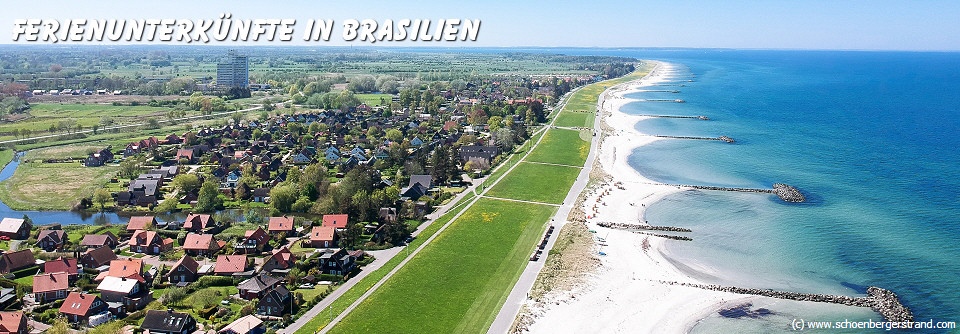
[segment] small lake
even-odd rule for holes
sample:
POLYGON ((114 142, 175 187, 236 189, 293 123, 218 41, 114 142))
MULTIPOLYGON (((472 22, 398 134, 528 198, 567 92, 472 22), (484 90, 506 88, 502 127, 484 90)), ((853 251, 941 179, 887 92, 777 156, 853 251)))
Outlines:
MULTIPOLYGON (((69 211, 24 211, 14 210, 0 200, 0 219, 5 218, 22 218, 25 214, 32 220, 34 225, 43 225, 57 223, 66 225, 73 224, 95 224, 99 225, 112 224, 126 224, 129 220, 129 216, 119 214, 112 212, 96 213, 69 211)), ((16 169, 20 164, 22 158, 27 152, 18 152, 12 161, 3 168, 0 172, 0 182, 4 181, 13 176, 16 169)), ((188 213, 182 212, 167 214, 156 214, 158 221, 183 221, 188 213)), ((221 214, 228 214, 235 220, 242 220, 242 210, 230 209, 215 212, 221 214)))

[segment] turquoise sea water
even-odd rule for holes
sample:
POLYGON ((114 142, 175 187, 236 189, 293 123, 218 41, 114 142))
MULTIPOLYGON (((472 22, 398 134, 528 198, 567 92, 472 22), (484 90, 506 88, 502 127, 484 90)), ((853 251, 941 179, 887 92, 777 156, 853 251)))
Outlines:
MULTIPOLYGON (((680 261, 699 263, 713 269, 707 279, 714 283, 805 292, 856 295, 873 284, 896 292, 919 320, 960 321, 960 108, 960 54, 859 52, 686 50, 633 52, 637 58, 660 59, 676 65, 678 71, 671 83, 680 93, 633 93, 632 99, 681 98, 687 103, 634 102, 623 109, 632 114, 707 115, 711 121, 658 118, 637 123, 640 132, 665 135, 730 136, 737 140, 736 145, 713 141, 665 140, 637 149, 630 158, 631 165, 645 175, 659 182, 747 187, 770 187, 775 181, 795 185, 807 194, 810 203, 788 204, 768 195, 690 191, 670 196, 649 208, 647 218, 653 224, 690 227, 694 241, 669 243, 668 252, 680 261)), ((704 328, 770 329, 767 320, 714 319, 702 323, 704 328)), ((870 314, 837 311, 828 313, 835 320, 868 318, 870 314)), ((780 310, 787 318, 795 311, 783 306, 780 310)))

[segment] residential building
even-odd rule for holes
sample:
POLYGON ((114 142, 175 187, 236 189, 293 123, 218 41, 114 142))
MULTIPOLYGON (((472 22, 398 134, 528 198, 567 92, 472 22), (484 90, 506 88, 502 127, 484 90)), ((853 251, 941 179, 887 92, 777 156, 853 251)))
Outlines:
POLYGON ((59 229, 49 229, 40 231, 37 240, 37 246, 42 249, 49 252, 62 250, 67 237, 66 231, 59 229))
POLYGON ((41 304, 57 300, 66 298, 67 294, 67 291, 70 287, 69 275, 66 273, 56 273, 49 273, 33 276, 33 290, 34 298, 37 303, 41 304))
POLYGON ((318 266, 322 273, 336 275, 345 275, 355 268, 355 258, 348 253, 347 251, 341 248, 342 249, 329 250, 320 256, 318 266))
POLYGON ((189 256, 185 255, 172 266, 168 275, 169 282, 174 283, 183 283, 196 281, 199 276, 198 270, 199 266, 199 263, 189 256))
POLYGON ((248 56, 239 54, 236 50, 230 50, 226 58, 222 59, 217 65, 217 87, 230 88, 236 87, 243 88, 248 88, 249 84, 249 79, 248 56))
POLYGON ((19 251, 0 254, 0 274, 6 274, 32 266, 36 265, 36 261, 32 252, 30 249, 25 249, 19 251))
POLYGON ((259 301, 257 305, 257 314, 268 316, 280 317, 289 312, 291 307, 291 294, 282 284, 274 288, 269 290, 259 301))
POLYGON ((95 295, 79 292, 70 292, 59 309, 60 313, 66 315, 68 321, 72 323, 87 323, 90 317, 107 311, 107 304, 99 297, 95 295))
POLYGON ((183 229, 189 231, 197 233, 203 233, 209 228, 216 224, 211 215, 207 214, 191 214, 187 216, 183 225, 183 229))
POLYGON ((44 265, 44 273, 66 273, 68 276, 71 283, 75 282, 79 278, 78 261, 76 258, 67 258, 59 257, 59 258, 45 262, 44 265))
POLYGON ((218 331, 218 334, 264 334, 266 331, 263 321, 258 318, 254 315, 247 315, 236 320, 218 331))
POLYGON ((89 249, 80 256, 80 263, 87 268, 98 268, 109 264, 113 260, 117 259, 116 253, 108 247, 101 247, 94 249, 89 249))
POLYGON ((249 262, 246 255, 218 255, 214 269, 214 274, 225 276, 241 276, 246 274, 249 266, 249 262))
POLYGON ((170 310, 148 310, 140 327, 145 331, 149 331, 150 334, 189 334, 194 332, 197 328, 197 322, 193 317, 186 313, 181 313, 170 310))
POLYGON ((265 259, 260 272, 271 273, 286 273, 295 265, 296 259, 295 255, 285 246, 277 250, 273 251, 273 253, 270 257, 265 259))
POLYGON ((98 285, 97 289, 101 294, 101 298, 108 303, 117 303, 123 306, 123 312, 131 312, 141 309, 153 300, 146 283, 133 278, 127 278, 108 276, 98 285))
POLYGON ((27 320, 28 320, 23 311, 15 311, 11 312, 0 312, 0 334, 27 334, 30 332, 27 320))
POLYGON ((235 252, 245 254, 261 252, 267 244, 270 238, 266 231, 259 227, 257 229, 245 231, 244 238, 235 247, 235 252))
POLYGON ((142 253, 150 255, 154 255, 171 250, 173 246, 174 240, 171 238, 162 238, 156 231, 145 231, 141 230, 134 233, 134 234, 128 242, 131 252, 142 253))
POLYGON ((311 230, 309 241, 310 247, 319 248, 324 248, 335 247, 337 239, 336 228, 333 226, 314 226, 311 230))
POLYGON ((250 300, 263 297, 267 291, 281 284, 282 280, 278 279, 266 274, 261 273, 242 282, 238 285, 239 295, 242 299, 250 300))
POLYGON ((108 231, 102 234, 89 234, 84 236, 80 243, 80 246, 86 249, 91 249, 103 247, 108 247, 112 249, 118 245, 118 239, 112 232, 108 231))
POLYGON ((220 247, 212 234, 204 234, 188 233, 182 246, 186 253, 193 256, 211 256, 215 254, 219 251, 220 247))
POLYGON ((32 225, 23 219, 15 218, 3 218, 0 222, 0 236, 4 236, 11 239, 20 240, 29 239, 32 225))
POLYGON ((157 219, 153 216, 135 216, 131 217, 127 225, 127 232, 134 232, 138 230, 147 230, 157 225, 157 219))
POLYGON ((290 216, 283 216, 281 217, 270 217, 268 225, 268 232, 272 235, 283 235, 284 237, 293 235, 295 231, 294 217, 290 216))

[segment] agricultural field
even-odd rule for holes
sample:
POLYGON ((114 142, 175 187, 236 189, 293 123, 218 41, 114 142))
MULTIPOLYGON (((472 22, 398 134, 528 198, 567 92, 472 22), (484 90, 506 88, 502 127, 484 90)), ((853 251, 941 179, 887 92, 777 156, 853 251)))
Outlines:
POLYGON ((524 162, 519 165, 487 193, 488 196, 556 204, 561 204, 581 169, 572 167, 539 164, 524 162))
POLYGON ((393 95, 389 94, 354 94, 357 98, 368 106, 389 106, 392 100, 393 95))
POLYGON ((526 161, 549 163, 577 166, 582 166, 586 160, 590 150, 590 141, 582 139, 585 134, 588 138, 593 134, 574 130, 562 129, 550 129, 545 134, 543 140, 537 148, 527 157, 526 161))
POLYGON ((75 203, 79 202, 80 198, 89 196, 97 189, 108 183, 116 174, 118 167, 107 166, 99 167, 84 167, 77 163, 43 163, 32 162, 21 164, 12 177, 0 183, 0 198, 7 205, 16 210, 70 210, 75 203))
POLYGON ((483 332, 489 327, 510 290, 504 287, 512 286, 528 262, 528 258, 555 209, 550 206, 485 199, 481 199, 386 283, 333 329, 332 333, 365 333, 388 332, 412 333, 483 332))
POLYGON ((70 127, 74 131, 79 126, 83 129, 90 129, 95 125, 102 127, 102 120, 107 117, 115 124, 138 123, 149 117, 153 117, 157 119, 165 119, 165 114, 172 109, 163 107, 135 106, 116 106, 108 104, 71 104, 49 103, 32 103, 29 112, 30 117, 14 122, 0 124, 0 140, 7 140, 19 138, 14 136, 13 129, 29 130, 31 136, 52 134, 51 127, 56 129, 55 133, 64 133, 64 127, 70 127))

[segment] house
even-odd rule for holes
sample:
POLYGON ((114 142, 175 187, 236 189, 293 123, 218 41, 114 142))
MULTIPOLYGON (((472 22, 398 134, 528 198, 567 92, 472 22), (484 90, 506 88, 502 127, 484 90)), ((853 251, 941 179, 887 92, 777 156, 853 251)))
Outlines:
POLYGON ((88 323, 90 316, 101 314, 107 310, 107 304, 101 298, 96 295, 79 292, 70 292, 59 309, 60 313, 66 315, 68 321, 72 323, 88 323))
POLYGON ((146 332, 147 330, 151 334, 186 334, 193 333, 197 328, 197 322, 193 317, 186 313, 181 313, 170 310, 148 310, 140 327, 146 332))
POLYGON ((44 273, 64 273, 68 274, 69 281, 73 283, 79 278, 78 261, 76 258, 67 258, 59 257, 59 258, 45 262, 43 268, 44 273))
POLYGON ((213 226, 215 222, 210 214, 191 214, 187 216, 182 229, 197 233, 204 233, 205 230, 213 226))
POLYGON ((174 283, 194 282, 199 277, 198 273, 199 263, 189 256, 185 255, 177 262, 172 266, 168 275, 169 282, 174 283))
POLYGON ((0 236, 4 236, 16 240, 24 240, 29 238, 32 226, 31 224, 23 219, 13 218, 3 218, 0 222, 0 236))
POLYGON ((0 312, 0 334, 26 334, 30 332, 27 320, 28 320, 23 311, 15 311, 11 312, 0 312))
POLYGON ((34 276, 33 279, 33 290, 34 298, 38 304, 42 304, 53 301, 66 298, 67 291, 70 287, 69 275, 66 273, 59 272, 57 273, 46 273, 34 276))
POLYGON ((112 249, 118 245, 118 239, 112 232, 108 231, 103 234, 89 234, 84 236, 80 243, 80 246, 86 249, 91 249, 103 247, 108 247, 112 249))
POLYGON ((337 229, 346 229, 348 222, 348 214, 331 214, 329 215, 323 215, 322 222, 321 226, 331 226, 337 229))
POLYGON ((283 216, 281 217, 270 217, 268 225, 268 232, 272 235, 292 236, 295 229, 294 221, 294 217, 283 216))
POLYGON ((109 149, 101 149, 90 154, 84 161, 84 166, 89 167, 97 167, 102 166, 106 163, 113 160, 114 156, 109 149))
POLYGON ((427 193, 432 186, 432 175, 412 175, 407 186, 400 190, 400 196, 415 200, 427 194, 427 193))
POLYGON ((13 306, 14 304, 19 303, 20 299, 17 295, 16 288, 0 288, 0 310, 9 308, 13 306))
POLYGON ((271 256, 263 261, 264 263, 261 268, 261 272, 270 273, 285 273, 295 265, 296 259, 295 255, 285 246, 277 250, 275 250, 271 256))
POLYGON ((25 249, 19 251, 0 254, 0 274, 6 274, 36 265, 36 261, 32 252, 30 249, 25 249))
POLYGON ((182 246, 186 253, 193 256, 210 256, 219 251, 220 247, 212 234, 204 234, 188 233, 182 246))
POLYGON ((251 198, 253 202, 265 203, 269 201, 269 193, 270 189, 268 188, 258 188, 253 190, 252 194, 252 198, 251 198))
POLYGON ((142 283, 146 282, 149 275, 144 273, 143 259, 130 258, 128 259, 124 259, 112 260, 108 271, 100 274, 95 280, 97 281, 101 281, 107 277, 126 278, 136 280, 142 283))
POLYGON ((195 150, 193 149, 178 149, 177 153, 176 154, 175 160, 179 161, 181 160, 185 160, 188 164, 192 164, 196 162, 195 157, 195 150))
POLYGON ((56 230, 51 229, 40 231, 38 237, 36 245, 40 248, 46 251, 50 252, 55 251, 62 250, 67 237, 65 230, 56 229, 56 230))
POLYGON ((309 241, 310 247, 319 248, 324 248, 335 247, 337 239, 336 230, 335 226, 314 226, 311 231, 309 241))
POLYGON ((329 250, 320 256, 318 265, 322 273, 334 275, 345 275, 355 268, 355 258, 348 253, 347 251, 341 248, 336 250, 329 250))
POLYGON ((396 222, 398 217, 397 212, 395 208, 380 208, 378 213, 378 217, 382 223, 392 223, 396 222))
POLYGON ((294 164, 305 164, 309 163, 313 161, 312 156, 313 155, 309 155, 309 152, 305 150, 300 150, 302 151, 295 153, 297 154, 292 155, 292 160, 294 164))
POLYGON ((236 252, 241 253, 261 252, 267 244, 270 239, 269 235, 259 226, 256 230, 247 230, 242 241, 235 246, 236 252))
POLYGON ((215 261, 214 274, 226 276, 239 276, 247 274, 249 263, 246 255, 219 255, 215 261))
POLYGON ((271 289, 281 284, 282 280, 278 279, 266 274, 261 273, 242 282, 238 285, 239 295, 242 299, 249 300, 262 297, 271 289))
MULTIPOLYGON (((108 303, 118 303, 122 308, 122 312, 128 312, 141 309, 147 305, 152 300, 152 296, 145 282, 132 278, 127 278, 108 276, 98 285, 97 289, 101 294, 101 298, 108 303)), ((110 308, 115 309, 112 305, 110 308)))
POLYGON ((108 247, 101 247, 94 249, 89 249, 80 256, 80 263, 87 268, 96 268, 107 265, 113 260, 117 259, 116 253, 108 247))
POLYGON ((410 145, 418 147, 423 145, 424 143, 424 141, 418 137, 415 137, 414 139, 410 141, 410 145))
POLYGON ((472 158, 476 158, 481 159, 488 162, 492 160, 495 156, 499 154, 499 148, 496 146, 492 146, 473 145, 469 146, 462 146, 459 151, 459 155, 461 160, 465 162, 472 158))
POLYGON ((259 301, 257 305, 257 314, 268 316, 282 317, 282 316, 290 311, 291 304, 290 300, 291 296, 290 292, 282 285, 281 285, 269 290, 259 301))
POLYGON ((218 334, 263 334, 266 332, 266 328, 261 320, 254 315, 247 315, 236 320, 218 331, 218 334))
POLYGON ((130 251, 138 253, 142 253, 150 255, 154 255, 169 251, 173 248, 174 239, 168 238, 162 238, 156 231, 145 231, 141 230, 134 233, 134 234, 128 242, 130 251))
POLYGON ((157 219, 153 216, 135 216, 130 218, 126 230, 129 232, 134 232, 140 230, 147 230, 157 225, 157 219))

